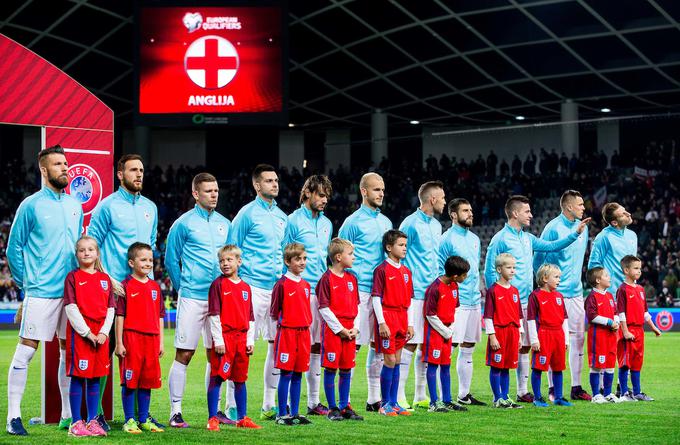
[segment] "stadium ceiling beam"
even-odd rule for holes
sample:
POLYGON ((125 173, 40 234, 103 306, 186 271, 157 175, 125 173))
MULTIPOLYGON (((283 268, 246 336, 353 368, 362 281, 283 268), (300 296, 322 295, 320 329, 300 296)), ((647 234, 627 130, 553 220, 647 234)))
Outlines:
POLYGON ((49 33, 54 29, 77 10, 81 7, 82 4, 86 2, 86 0, 73 0, 74 5, 70 9, 64 13, 58 18, 51 23, 48 27, 43 30, 39 31, 37 36, 26 46, 29 48, 31 48, 46 36, 51 34, 49 33))

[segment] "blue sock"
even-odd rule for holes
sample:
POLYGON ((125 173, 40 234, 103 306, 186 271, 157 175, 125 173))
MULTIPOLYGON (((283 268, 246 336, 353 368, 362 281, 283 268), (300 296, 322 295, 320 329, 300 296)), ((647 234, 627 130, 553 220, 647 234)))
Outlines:
POLYGON ((393 381, 394 368, 391 368, 384 364, 383 365, 380 376, 380 381, 382 400, 382 404, 384 405, 388 403, 391 392, 392 381, 393 381))
POLYGON ((442 389, 442 399, 444 403, 451 403, 452 399, 451 394, 450 366, 451 365, 440 365, 440 378, 442 389))
POLYGON ((291 379, 290 388, 290 403, 291 415, 295 416, 299 415, 299 409, 301 389, 301 384, 302 374, 299 372, 293 372, 291 379))
POLYGON ((93 419, 97 416, 99 403, 99 397, 100 379, 98 376, 97 378, 87 379, 87 392, 86 399, 88 422, 93 419))
POLYGON ((614 372, 610 373, 605 371, 603 378, 604 394, 608 395, 612 393, 612 389, 614 377, 614 372))
POLYGON ((500 381, 500 369, 495 367, 490 367, 489 380, 492 391, 494 398, 494 403, 502 397, 502 391, 500 381))
POLYGON ((336 400, 335 395, 335 381, 336 371, 331 369, 326 368, 324 371, 324 390, 327 400, 329 408, 337 408, 336 400))
POLYGON ((137 391, 138 417, 140 423, 145 423, 149 416, 150 400, 151 389, 146 389, 138 388, 137 391))
POLYGON ((234 395, 236 403, 237 413, 237 419, 241 420, 246 417, 247 407, 247 390, 245 382, 234 382, 234 395))
POLYGON ((633 390, 633 395, 637 395, 641 393, 640 371, 631 371, 631 379, 633 390))
POLYGON ((541 371, 539 370, 534 370, 536 369, 532 370, 531 379, 532 391, 533 389, 535 400, 541 399, 540 398, 542 397, 541 392, 541 371))
POLYGON ((430 403, 434 404, 438 401, 437 389, 437 385, 436 378, 438 365, 434 364, 429 364, 428 362, 426 373, 427 384, 430 396, 430 403))
POLYGON ((554 395, 556 400, 563 398, 563 371, 553 371, 553 379, 554 395))
POLYGON ((621 367, 623 368, 619 368, 619 378, 620 392, 621 394, 625 394, 629 390, 628 385, 628 374, 629 368, 627 367, 621 367))
POLYGON ((340 409, 345 409, 349 404, 349 398, 351 382, 351 371, 345 372, 340 371, 339 376, 339 405, 340 409))
POLYGON ((71 379, 69 393, 69 398, 72 414, 72 424, 82 420, 81 414, 82 398, 83 387, 85 379, 77 377, 72 377, 71 379))
POLYGON ((509 399, 509 384, 510 380, 509 373, 509 369, 500 369, 500 383, 501 397, 506 400, 509 399))
POLYGON ((600 388, 600 376, 599 372, 593 372, 591 371, 589 376, 591 388, 593 396, 599 394, 600 388))
POLYGON ((400 363, 397 363, 393 369, 393 373, 392 384, 390 390, 390 396, 389 398, 390 402, 393 406, 398 404, 398 390, 400 374, 400 363))
POLYGON ((222 380, 222 378, 218 376, 214 376, 210 378, 207 391, 208 417, 209 419, 216 416, 218 409, 222 380))
POLYGON ((291 383, 292 371, 285 371, 281 370, 280 375, 278 386, 278 416, 285 416, 286 414, 288 396, 290 384, 291 383))
POLYGON ((121 389, 122 397, 122 404, 126 423, 129 419, 134 419, 135 407, 135 390, 122 385, 121 389))

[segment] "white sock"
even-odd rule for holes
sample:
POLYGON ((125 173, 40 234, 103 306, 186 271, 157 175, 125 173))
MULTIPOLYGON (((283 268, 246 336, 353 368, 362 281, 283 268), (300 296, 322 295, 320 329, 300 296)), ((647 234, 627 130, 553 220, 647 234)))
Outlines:
POLYGON ((553 372, 551 368, 548 369, 547 376, 548 384, 549 388, 553 388, 554 387, 553 378, 553 372))
POLYGON ((236 408, 235 391, 234 382, 228 379, 225 386, 226 387, 225 394, 226 401, 225 406, 225 413, 231 408, 236 408))
MULTIPOLYGON (((207 393, 210 382, 211 376, 211 365, 208 361, 208 363, 206 363, 205 380, 205 387, 206 393, 207 393)), ((218 398, 218 402, 217 407, 218 405, 218 411, 221 404, 222 396, 221 398, 221 393, 220 391, 218 398)))
POLYGON ((520 353, 519 356, 517 371, 516 370, 517 378, 517 392, 518 396, 522 396, 528 393, 527 387, 529 376, 529 355, 527 352, 526 354, 520 353))
POLYGON ((17 417, 21 417, 21 409, 20 407, 28 376, 28 366, 37 349, 22 344, 18 344, 8 371, 8 407, 7 422, 17 417))
POLYGON ((380 380, 380 375, 383 363, 383 355, 379 353, 376 353, 374 348, 370 348, 367 357, 366 370, 368 385, 368 394, 367 403, 372 404, 381 401, 380 380))
POLYGON ((459 347, 459 351, 457 359, 457 364, 456 366, 459 383, 458 397, 463 398, 469 394, 470 392, 471 381, 473 373, 473 357, 474 347, 469 348, 459 347))
MULTIPOLYGON (((351 368, 350 372, 350 376, 351 382, 354 382, 354 374, 355 368, 351 368)), ((351 391, 349 395, 348 393, 348 403, 351 403, 351 391)), ((355 352, 358 353, 358 351, 355 352)))
POLYGON ((61 418, 65 419, 72 418, 69 395, 71 378, 66 375, 65 350, 60 348, 60 355, 58 373, 58 382, 60 390, 61 400, 61 418))
POLYGON ((269 342, 264 367, 264 391, 262 409, 269 410, 276 406, 276 398, 275 398, 278 386, 279 376, 279 371, 275 369, 274 344, 269 342))
POLYGON ((321 362, 321 356, 317 353, 310 353, 310 362, 309 369, 305 374, 307 385, 307 403, 309 408, 316 407, 320 402, 320 398, 319 394, 320 390, 321 362))
POLYGON ((415 354, 415 368, 414 366, 415 381, 414 404, 423 400, 427 400, 426 388, 427 382, 426 374, 427 370, 427 363, 422 361, 422 350, 418 348, 415 354))
POLYGON ((400 367, 400 376, 399 383, 397 401, 405 401, 406 399, 405 389, 407 381, 409 376, 411 363, 414 353, 405 348, 402 351, 401 360, 399 365, 400 367))
POLYGON ((171 417, 177 413, 181 413, 182 409, 182 401, 186 383, 186 372, 187 366, 177 361, 174 360, 168 375, 168 384, 171 403, 171 417))
POLYGON ((584 347, 584 338, 583 333, 575 333, 570 335, 569 363, 571 378, 571 387, 581 386, 581 372, 583 367, 584 347))

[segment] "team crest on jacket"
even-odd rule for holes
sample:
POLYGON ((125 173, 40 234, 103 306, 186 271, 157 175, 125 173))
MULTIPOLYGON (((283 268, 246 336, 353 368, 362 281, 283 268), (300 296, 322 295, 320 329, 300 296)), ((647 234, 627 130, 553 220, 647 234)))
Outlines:
POLYGON ((557 297, 556 300, 557 305, 561 305, 560 306, 562 305, 562 299, 559 297, 557 297))
POLYGON ((283 363, 287 363, 289 358, 289 354, 287 353, 281 353, 280 356, 280 362, 283 363))
POLYGON ((327 353, 327 357, 329 362, 334 362, 336 358, 336 354, 332 352, 328 352, 330 353, 327 353))
POLYGON ((605 363, 605 359, 606 359, 605 355, 599 355, 598 357, 598 361, 600 364, 604 364, 605 363))
POLYGON ((547 361, 547 357, 545 356, 539 356, 539 362, 541 365, 545 365, 547 361))
POLYGON ((103 195, 103 187, 99 176, 95 169, 86 164, 76 164, 69 167, 68 172, 68 184, 66 188, 66 192, 76 199, 82 206, 83 213, 87 215, 91 213, 100 201, 103 195))
POLYGON ((228 371, 230 367, 230 364, 227 362, 225 362, 222 369, 222 372, 226 374, 228 371))
POLYGON ((147 211, 144 212, 144 217, 147 222, 151 222, 151 216, 149 212, 147 211))
POLYGON ((217 229, 220 234, 224 234, 225 233, 225 229, 223 225, 221 224, 220 223, 217 227, 217 229))
POLYGON ((500 363, 502 359, 502 355, 498 353, 494 354, 494 360, 496 363, 500 363))
POLYGON ((100 285, 101 283, 102 290, 107 291, 108 289, 108 281, 106 280, 100 280, 100 285))
POLYGON ((126 370, 125 371, 125 379, 127 380, 131 380, 133 376, 133 370, 128 369, 126 370))
POLYGON ((441 352, 441 350, 437 349, 433 349, 432 353, 433 357, 433 358, 437 359, 440 358, 441 352))
POLYGON ((156 290, 152 290, 151 293, 153 302, 154 301, 156 301, 158 297, 158 291, 156 290))
POLYGON ((452 290, 452 296, 455 298, 459 297, 458 296, 458 291, 456 290, 452 290))
POLYGON ((408 274, 405 273, 404 275, 403 273, 404 281, 407 285, 409 281, 409 277, 408 274))
POLYGON ((89 365, 89 361, 87 360, 79 360, 79 364, 78 365, 79 369, 83 371, 87 369, 89 365))
POLYGON ((518 299, 518 295, 517 294, 513 294, 512 296, 513 298, 513 302, 516 303, 517 303, 518 299))
POLYGON ((350 280, 349 282, 348 280, 347 285, 350 292, 353 292, 354 289, 353 284, 350 280))
POLYGON ((307 299, 309 299, 309 289, 307 288, 303 289, 305 290, 305 294, 307 299))
POLYGON ((382 347, 385 349, 389 348, 390 344, 390 340, 388 339, 383 339, 382 342, 382 347))
POLYGON ((244 301, 248 301, 248 297, 249 297, 248 291, 242 291, 242 296, 244 301))

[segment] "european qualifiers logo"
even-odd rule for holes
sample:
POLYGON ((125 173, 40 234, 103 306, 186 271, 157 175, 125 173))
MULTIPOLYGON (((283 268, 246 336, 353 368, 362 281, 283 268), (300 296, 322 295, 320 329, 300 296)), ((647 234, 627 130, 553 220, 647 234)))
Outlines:
POLYGON ((75 164, 69 167, 68 174, 68 185, 65 191, 81 203, 83 210, 84 215, 90 214, 101 200, 103 193, 102 183, 98 174, 93 168, 85 164, 75 164))
POLYGON ((187 29, 189 33, 195 32, 201 28, 201 24, 203 23, 203 19, 201 14, 197 12, 193 13, 187 12, 184 16, 182 20, 184 25, 187 29))

